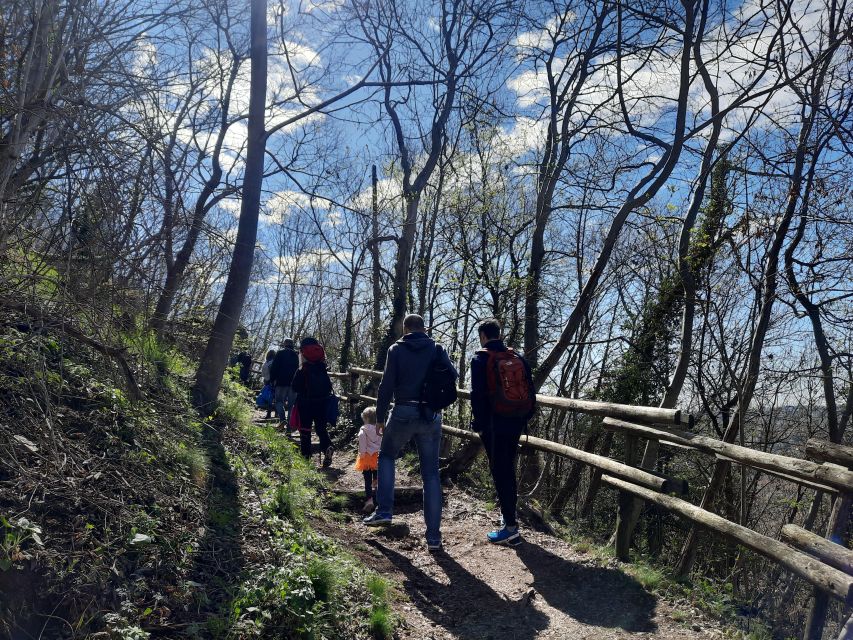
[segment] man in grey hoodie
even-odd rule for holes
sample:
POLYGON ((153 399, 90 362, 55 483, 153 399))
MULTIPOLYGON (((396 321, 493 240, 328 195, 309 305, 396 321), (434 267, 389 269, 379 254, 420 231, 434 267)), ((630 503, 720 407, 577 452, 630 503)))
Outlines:
POLYGON ((434 358, 458 375, 445 350, 426 335, 423 317, 411 313, 404 320, 404 336, 390 347, 387 355, 383 377, 378 390, 377 407, 377 425, 385 428, 379 455, 378 484, 376 495, 377 508, 375 512, 362 521, 368 526, 382 526, 392 523, 395 475, 395 460, 402 449, 413 437, 417 444, 423 485, 427 548, 431 551, 441 550, 440 526, 442 503, 438 463, 441 438, 441 414, 430 410, 422 400, 422 392, 428 369, 434 358), (394 402, 387 425, 384 425, 392 398, 394 402))

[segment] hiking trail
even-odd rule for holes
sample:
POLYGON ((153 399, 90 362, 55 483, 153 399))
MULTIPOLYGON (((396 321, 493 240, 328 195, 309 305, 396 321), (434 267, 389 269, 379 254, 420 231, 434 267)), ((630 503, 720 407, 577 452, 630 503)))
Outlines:
MULTIPOLYGON (((363 475, 354 469, 355 448, 336 450, 331 467, 322 470, 330 484, 329 499, 336 495, 347 496, 342 522, 316 521, 314 527, 339 541, 349 552, 387 579, 400 596, 393 604, 401 623, 395 637, 406 639, 516 639, 550 638, 595 639, 630 638, 685 639, 725 637, 722 626, 695 609, 687 600, 672 602, 648 591, 613 558, 603 560, 575 550, 569 543, 531 528, 521 519, 523 543, 511 549, 486 543, 485 533, 495 527, 500 514, 456 487, 444 487, 442 525, 444 551, 433 555, 426 550, 419 475, 410 476, 401 460, 396 466, 397 490, 394 524, 385 529, 370 529, 362 525, 363 475)), ((319 444, 315 441, 313 464, 319 464, 319 444)))

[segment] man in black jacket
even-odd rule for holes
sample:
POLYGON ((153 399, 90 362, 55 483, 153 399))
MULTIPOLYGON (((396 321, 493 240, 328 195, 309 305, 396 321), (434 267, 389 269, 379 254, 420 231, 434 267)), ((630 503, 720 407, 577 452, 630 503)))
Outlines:
POLYGON ((411 314, 404 319, 404 336, 389 348, 383 375, 378 391, 377 406, 377 427, 384 428, 378 463, 378 486, 376 494, 377 506, 375 512, 362 521, 370 527, 391 524, 393 513, 395 470, 395 459, 404 446, 413 438, 417 443, 423 487, 427 547, 430 552, 440 551, 442 547, 440 527, 442 503, 439 469, 439 453, 441 438, 441 413, 430 410, 422 398, 427 371, 434 359, 452 373, 454 378, 458 375, 445 350, 427 335, 422 316, 411 314), (388 411, 392 398, 395 405, 388 416, 388 411))
POLYGON ((292 382, 299 365, 299 358, 294 346, 294 341, 288 338, 283 341, 283 348, 277 352, 270 367, 270 382, 275 390, 275 402, 277 418, 286 425, 289 420, 290 414, 295 402, 296 395, 292 388, 292 382))
MULTIPOLYGON (((498 414, 493 405, 494 392, 489 389, 487 368, 491 353, 501 353, 509 351, 501 338, 501 327, 497 320, 489 319, 479 325, 479 338, 483 350, 477 351, 471 363, 471 403, 473 418, 471 426, 481 437, 488 459, 500 505, 504 527, 486 534, 491 543, 515 546, 521 542, 516 518, 517 484, 515 474, 515 465, 519 439, 534 411, 533 397, 529 403, 530 408, 524 416, 512 417, 498 414)), ((534 388, 529 366, 523 358, 515 356, 521 360, 529 391, 532 397, 534 388)))

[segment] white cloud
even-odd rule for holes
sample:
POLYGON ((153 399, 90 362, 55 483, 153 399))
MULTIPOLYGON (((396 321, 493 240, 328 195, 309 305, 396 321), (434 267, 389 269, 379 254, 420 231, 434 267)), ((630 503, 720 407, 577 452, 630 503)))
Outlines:
POLYGON ((234 216, 235 218, 239 218, 242 203, 240 198, 225 198, 218 203, 218 207, 234 216))
POLYGON ((306 12, 311 13, 315 11, 320 11, 331 12, 341 7, 345 4, 345 0, 307 0, 303 7, 306 12))
POLYGON ((263 209, 269 224, 282 224, 293 209, 299 209, 307 211, 313 210, 325 210, 329 206, 327 201, 319 198, 313 198, 307 194, 297 191, 284 189, 276 192, 271 195, 264 204, 263 209))
POLYGON ((330 211, 328 214, 326 219, 328 224, 332 227, 336 227, 342 222, 343 218, 341 212, 336 210, 337 211, 330 211))
MULTIPOLYGON (((380 210, 387 210, 399 206, 402 200, 402 187, 399 179, 388 177, 382 177, 377 182, 377 191, 380 210)), ((348 206, 357 211, 370 211, 372 206, 372 187, 368 186, 350 199, 348 206)))
MULTIPOLYGON (((727 109, 763 71, 763 76, 751 93, 772 87, 779 81, 779 69, 765 69, 765 59, 777 55, 769 52, 782 20, 765 0, 747 0, 744 4, 727 16, 728 20, 711 28, 703 39, 702 49, 709 73, 717 85, 722 109, 727 109)), ((642 128, 660 125, 675 108, 679 90, 680 47, 657 47, 650 55, 624 55, 621 68, 626 107, 634 126, 642 128)), ((828 19, 825 4, 814 0, 795 0, 790 10, 795 22, 786 26, 785 40, 787 54, 786 67, 789 74, 794 74, 811 61, 806 49, 817 50, 823 24, 828 19)), ((594 111, 596 120, 620 123, 622 116, 614 95, 617 85, 615 58, 611 54, 594 60, 595 69, 580 94, 573 120, 579 122, 594 111)), ((538 119, 546 117, 548 106, 548 84, 544 69, 529 64, 507 82, 507 87, 516 94, 516 102, 522 112, 538 119)), ((785 88, 775 90, 765 109, 777 125, 790 124, 797 116, 795 91, 785 88)), ((549 49, 558 24, 552 20, 540 31, 522 33, 514 42, 520 51, 549 49)), ((700 79, 695 76, 695 64, 690 64, 694 77, 689 93, 689 113, 693 121, 709 117, 709 98, 700 79)), ((740 130, 764 96, 730 113, 725 125, 736 131, 740 130)), ((559 77, 566 60, 576 60, 577 51, 561 51, 553 66, 554 76, 559 77)), ((524 136, 516 136, 517 148, 523 148, 524 136)))
POLYGON ((315 276, 332 268, 340 261, 346 263, 352 259, 352 253, 347 251, 340 251, 336 252, 325 249, 318 249, 291 255, 274 257, 272 261, 277 273, 272 279, 276 280, 283 279, 292 280, 300 284, 309 284, 315 276))
POLYGON ((520 54, 527 50, 541 50, 551 46, 551 42, 565 29, 565 25, 576 21, 576 14, 570 10, 566 14, 562 30, 557 16, 553 17, 547 21, 542 29, 524 32, 520 34, 514 39, 512 43, 516 48, 521 49, 520 54))
POLYGON ((495 146, 506 159, 515 159, 536 148, 544 141, 547 128, 547 121, 526 117, 517 117, 514 121, 512 127, 501 131, 495 142, 495 146))
POLYGON ((151 77, 156 68, 157 60, 157 48, 153 41, 145 34, 137 43, 137 47, 133 54, 131 65, 132 72, 136 75, 146 77, 151 77))

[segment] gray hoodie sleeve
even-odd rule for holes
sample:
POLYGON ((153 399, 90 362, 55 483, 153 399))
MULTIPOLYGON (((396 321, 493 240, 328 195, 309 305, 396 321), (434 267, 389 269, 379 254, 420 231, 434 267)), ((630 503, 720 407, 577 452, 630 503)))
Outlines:
POLYGON ((377 398, 377 422, 385 424, 388 411, 396 384, 397 371, 396 360, 396 345, 392 345, 387 354, 385 366, 382 379, 378 389, 377 398))

